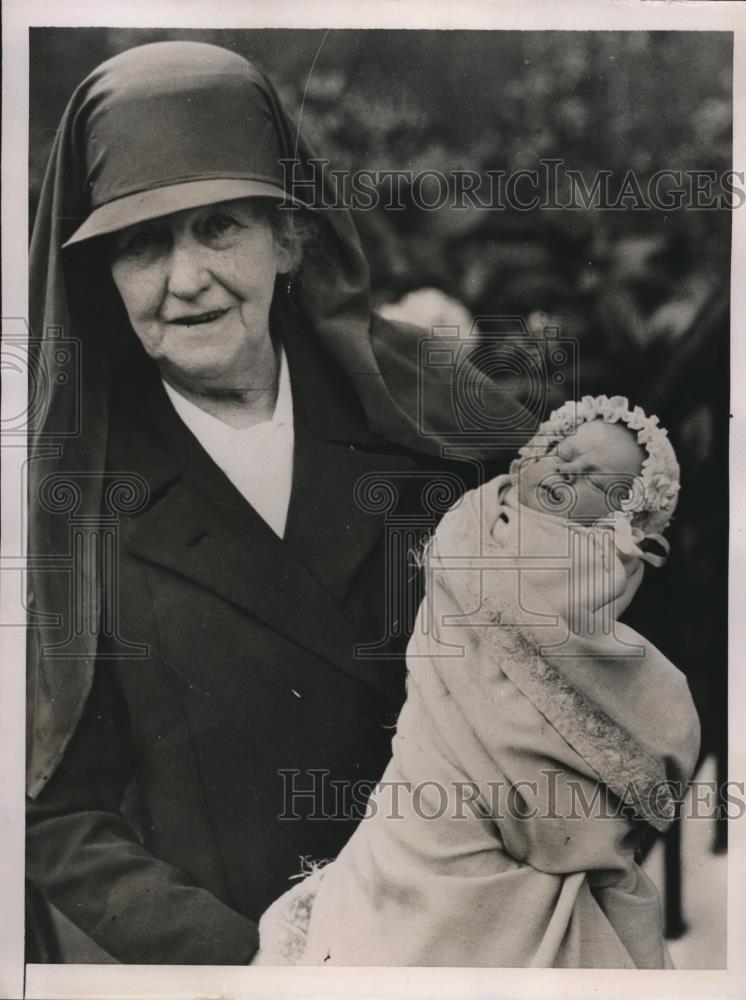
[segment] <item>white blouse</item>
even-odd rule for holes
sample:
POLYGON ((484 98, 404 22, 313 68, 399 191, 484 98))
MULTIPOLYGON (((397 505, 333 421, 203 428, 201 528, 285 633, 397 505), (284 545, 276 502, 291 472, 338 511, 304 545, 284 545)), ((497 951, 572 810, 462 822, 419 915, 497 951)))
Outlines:
POLYGON ((282 351, 278 391, 274 412, 270 419, 244 429, 235 429, 198 407, 164 382, 164 386, 177 413, 213 460, 232 482, 248 502, 280 538, 284 536, 292 482, 294 437, 292 397, 287 359, 282 351))

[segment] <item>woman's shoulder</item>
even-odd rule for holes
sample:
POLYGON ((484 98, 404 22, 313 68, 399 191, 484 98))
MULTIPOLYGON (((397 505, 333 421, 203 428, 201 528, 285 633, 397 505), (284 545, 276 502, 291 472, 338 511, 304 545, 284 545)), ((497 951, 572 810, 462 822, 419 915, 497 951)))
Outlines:
POLYGON ((526 408, 520 392, 481 369, 472 360, 476 341, 472 330, 459 325, 424 327, 373 313, 370 326, 371 344, 375 359, 387 389, 399 407, 416 426, 422 452, 442 451, 444 442, 451 452, 465 449, 472 460, 499 461, 503 467, 514 457, 517 447, 533 433, 536 420, 526 408))

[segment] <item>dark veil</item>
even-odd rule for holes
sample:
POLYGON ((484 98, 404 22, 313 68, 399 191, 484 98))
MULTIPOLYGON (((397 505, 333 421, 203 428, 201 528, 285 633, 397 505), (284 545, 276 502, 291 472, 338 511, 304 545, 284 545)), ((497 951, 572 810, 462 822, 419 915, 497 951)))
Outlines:
MULTIPOLYGON (((139 167, 138 157, 157 159, 172 118, 160 116, 158 100, 149 100, 139 113, 128 116, 132 134, 111 133, 121 144, 120 161, 110 147, 95 145, 101 129, 121 110, 122 96, 132 92, 168 95, 171 108, 180 107, 179 80, 188 78, 193 101, 195 81, 206 88, 240 87, 266 129, 269 122, 281 158, 294 160, 294 183, 304 185, 300 194, 315 205, 334 204, 335 195, 323 173, 313 167, 313 154, 283 108, 270 82, 246 60, 222 48, 193 42, 162 42, 131 49, 102 64, 77 88, 66 109, 54 143, 41 192, 30 250, 30 347, 34 359, 31 393, 40 403, 30 415, 31 455, 29 466, 29 631, 27 757, 29 794, 36 796, 54 771, 77 724, 92 682, 102 608, 100 566, 95 547, 71 570, 60 566, 71 556, 71 525, 99 525, 105 483, 109 385, 125 318, 94 241, 61 249, 101 200, 101 169, 127 172, 130 189, 139 167), (83 614, 70 615, 70 628, 60 630, 60 610, 82 608, 83 614)), ((353 221, 347 210, 315 208, 316 247, 280 308, 294 309, 314 342, 336 362, 363 405, 371 430, 397 446, 437 454, 454 430, 449 369, 428 371, 429 387, 420 410, 418 346, 426 331, 384 321, 370 312, 368 269, 353 221), (421 433, 422 420, 428 421, 428 434, 421 433)), ((523 425, 527 424, 521 404, 507 391, 493 396, 494 404, 523 425)), ((189 150, 183 150, 185 181, 206 175, 188 162, 189 150)), ((220 133, 201 137, 201 153, 222 141, 220 133)), ((252 158, 265 150, 258 141, 246 149, 249 176, 252 158)), ((119 192, 111 190, 103 197, 116 200, 119 192)), ((267 176, 264 164, 256 175, 267 176)), ((212 128, 209 115, 203 128, 212 128)))

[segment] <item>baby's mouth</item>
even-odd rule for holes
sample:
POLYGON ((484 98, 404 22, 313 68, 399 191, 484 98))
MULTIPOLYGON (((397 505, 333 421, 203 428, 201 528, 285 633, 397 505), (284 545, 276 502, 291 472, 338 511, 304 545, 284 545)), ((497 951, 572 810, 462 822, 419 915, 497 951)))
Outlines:
POLYGON ((198 325, 212 322, 221 317, 229 310, 226 309, 219 309, 204 313, 180 317, 170 321, 173 323, 188 326, 198 325))

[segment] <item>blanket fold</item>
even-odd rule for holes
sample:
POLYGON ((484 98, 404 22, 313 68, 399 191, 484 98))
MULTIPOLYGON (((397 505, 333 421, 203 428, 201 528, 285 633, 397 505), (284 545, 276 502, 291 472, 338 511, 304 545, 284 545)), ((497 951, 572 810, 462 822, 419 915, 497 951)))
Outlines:
POLYGON ((645 824, 664 831, 673 820, 681 784, 690 777, 698 751, 700 728, 684 677, 655 647, 616 619, 642 578, 635 560, 619 557, 610 530, 583 528, 518 506, 508 480, 502 478, 467 494, 442 520, 427 551, 426 593, 407 652, 408 687, 385 775, 369 800, 367 815, 336 860, 294 887, 262 917, 259 963, 290 964, 667 968, 657 891, 634 859, 645 824))

